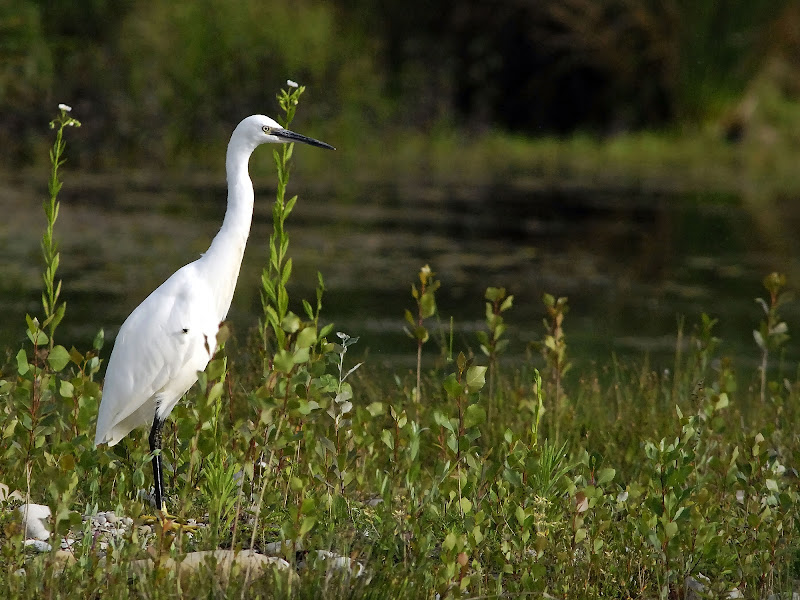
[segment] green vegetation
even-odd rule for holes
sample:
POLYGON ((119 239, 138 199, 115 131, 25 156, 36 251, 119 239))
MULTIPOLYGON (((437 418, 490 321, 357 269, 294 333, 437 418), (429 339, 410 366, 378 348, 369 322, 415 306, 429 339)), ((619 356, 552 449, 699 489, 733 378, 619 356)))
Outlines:
MULTIPOLYGON (((263 2, 125 0, 111 4, 82 0, 66 5, 38 0, 12 0, 0 6, 0 141, 10 166, 36 164, 48 143, 38 126, 54 103, 67 102, 93 121, 72 142, 74 165, 95 170, 196 165, 222 169, 218 154, 234 124, 246 114, 277 111, 270 91, 289 78, 307 85, 314 99, 300 129, 340 147, 337 172, 385 178, 391 175, 490 180, 515 175, 610 177, 745 187, 746 183, 779 185, 792 180, 800 128, 796 33, 800 19, 797 3, 786 0, 667 0, 582 0, 508 1, 502 11, 482 2, 452 4, 419 0, 394 6, 362 0, 263 2)), ((328 159, 304 157, 304 174, 330 174, 328 159)))
MULTIPOLYGON (((285 200, 291 145, 274 152, 280 177, 268 266, 262 274, 263 320, 256 326, 247 360, 226 353, 224 345, 164 428, 164 452, 169 506, 178 516, 207 524, 190 537, 181 531, 143 539, 135 528, 108 548, 104 561, 90 535, 73 544, 74 562, 61 560, 54 551, 35 558, 27 553, 11 510, 0 513, 0 587, 7 598, 377 597, 392 598, 555 596, 561 598, 682 598, 687 582, 703 585, 709 597, 723 597, 734 588, 750 599, 795 591, 800 574, 800 502, 795 465, 800 455, 800 438, 794 425, 800 417, 800 382, 773 370, 774 352, 789 342, 788 327, 779 317, 786 281, 776 273, 765 278, 764 322, 757 325, 752 357, 760 363, 763 386, 739 382, 706 316, 677 348, 673 371, 655 374, 644 364, 625 365, 600 359, 593 370, 570 369, 568 299, 544 296, 544 327, 525 361, 512 364, 503 361, 504 334, 515 326, 513 301, 503 288, 486 286, 486 328, 460 350, 451 338, 430 345, 426 320, 442 316, 433 293, 443 285, 426 265, 412 289, 417 310, 409 312, 408 354, 419 358, 415 372, 379 373, 350 359, 358 340, 323 323, 324 286, 319 275, 316 304, 289 299, 286 284, 291 276, 288 218, 296 198, 285 200), (192 550, 265 548, 281 539, 290 564, 308 556, 296 550, 330 550, 365 566, 363 574, 308 564, 296 577, 217 577, 210 568, 185 581, 165 561, 192 550), (138 573, 130 561, 152 555, 162 567, 138 573)), ((56 342, 58 321, 69 316, 58 302, 56 221, 66 113, 59 116, 45 242, 44 320, 27 317, 28 342, 4 366, 0 383, 0 500, 4 509, 14 505, 10 490, 51 507, 54 548, 69 529, 81 528, 81 513, 112 509, 141 521, 147 509, 137 494, 150 483, 144 430, 112 448, 93 448, 92 435, 98 402, 102 331, 89 351, 68 350, 56 342)), ((302 88, 280 96, 289 121, 302 88)))

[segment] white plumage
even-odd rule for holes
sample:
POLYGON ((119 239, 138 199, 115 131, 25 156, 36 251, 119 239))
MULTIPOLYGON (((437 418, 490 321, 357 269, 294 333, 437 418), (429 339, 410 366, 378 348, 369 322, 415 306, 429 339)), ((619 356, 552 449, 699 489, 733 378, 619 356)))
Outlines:
POLYGON ((158 407, 158 416, 164 419, 197 379, 197 372, 204 370, 216 348, 216 336, 220 322, 226 317, 230 302, 221 310, 215 306, 215 295, 221 295, 230 284, 221 280, 216 288, 204 268, 207 255, 183 267, 152 293, 127 318, 119 332, 109 361, 98 418, 95 444, 106 443, 113 446, 135 428, 152 424, 158 407))
MULTIPOLYGON (((160 449, 160 426, 180 399, 197 380, 197 372, 204 370, 216 349, 216 338, 220 324, 226 317, 231 304, 252 220, 254 193, 248 170, 249 159, 255 148, 264 143, 283 143, 296 141, 331 149, 329 145, 284 129, 272 119, 262 115, 254 115, 244 119, 234 130, 227 149, 226 166, 228 189, 228 204, 223 223, 207 252, 193 262, 181 268, 154 291, 131 313, 120 328, 108 364, 96 428, 95 444, 116 444, 135 428, 151 424, 151 450, 160 449)), ((160 494, 160 458, 154 464, 158 508, 162 508, 160 494)))

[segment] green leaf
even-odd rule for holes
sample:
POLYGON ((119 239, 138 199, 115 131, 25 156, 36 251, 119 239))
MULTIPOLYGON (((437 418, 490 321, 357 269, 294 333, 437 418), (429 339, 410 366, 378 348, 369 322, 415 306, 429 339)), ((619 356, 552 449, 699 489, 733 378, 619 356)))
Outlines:
POLYGON ((208 394, 208 402, 211 403, 215 402, 216 400, 220 398, 224 389, 224 381, 219 381, 213 385, 208 394))
POLYGON ((469 429, 485 422, 486 418, 486 412, 482 405, 476 403, 468 406, 465 412, 464 423, 465 427, 469 429))
POLYGON ((394 438, 392 434, 389 430, 385 429, 381 431, 381 439, 386 446, 391 450, 394 450, 394 438))
POLYGON ((463 352, 459 352, 456 361, 457 366, 460 372, 464 370, 466 367, 467 361, 466 357, 463 352))
POLYGON ((290 312, 283 319, 281 323, 281 327, 285 332, 290 333, 294 333, 299 330, 301 325, 301 321, 298 316, 290 312))
POLYGON ((413 331, 413 337, 419 341, 423 343, 427 342, 429 338, 429 334, 427 330, 424 326, 418 326, 413 331))
POLYGON ((450 399, 454 399, 459 397, 463 392, 462 385, 458 381, 455 374, 451 373, 446 378, 443 383, 443 387, 447 395, 450 399))
POLYGON ((603 485, 613 480, 616 472, 614 468, 607 467, 597 472, 596 483, 599 486, 603 485))
POLYGON ((220 379, 224 375, 226 366, 226 361, 223 359, 216 359, 209 362, 205 370, 208 380, 215 380, 220 379))
POLYGON ((288 200, 285 206, 284 215, 286 218, 290 214, 294 207, 297 201, 298 197, 296 194, 295 196, 294 196, 288 200))
POLYGON ((79 366, 83 361, 84 357, 73 345, 69 352, 71 361, 79 366))
POLYGON ((5 439, 10 438, 13 434, 16 427, 17 421, 15 418, 9 416, 8 421, 2 431, 3 433, 2 437, 5 439))
POLYGON ((299 536, 301 537, 305 535, 312 530, 317 520, 317 516, 305 516, 301 525, 299 536))
POLYGON ((39 347, 43 346, 47 344, 49 340, 45 332, 42 329, 32 330, 29 329, 26 333, 28 338, 34 345, 39 347))
POLYGON ((291 258, 288 258, 284 265, 283 271, 281 275, 281 285, 285 286, 290 278, 292 271, 293 264, 291 258))
POLYGON ((28 362, 26 353, 24 349, 20 349, 16 356, 17 364, 17 371, 21 376, 26 374, 29 370, 30 366, 28 362))
POLYGON ((479 526, 475 526, 471 532, 473 537, 475 541, 475 544, 479 546, 482 542, 484 540, 484 536, 479 526))
POLYGON ((669 521, 665 526, 665 533, 668 540, 676 536, 678 532, 678 524, 674 521, 669 521))
POLYGON ((62 471, 69 472, 75 470, 75 459, 74 455, 70 454, 65 454, 60 457, 59 461, 59 465, 62 471))
POLYGON ((313 310, 310 304, 307 300, 303 299, 302 302, 303 307, 306 315, 309 320, 313 320, 314 318, 313 310))
POLYGON ((446 536, 442 544, 442 546, 445 550, 450 551, 455 547, 457 539, 455 533, 449 532, 446 536))
POLYGON ((276 353, 273 362, 274 369, 285 374, 291 372, 295 365, 293 355, 283 348, 276 353))
POLYGON ((352 389, 349 384, 344 384, 342 391, 337 394, 334 399, 334 403, 340 404, 344 403, 348 401, 353 398, 352 389))
POLYGON ((433 292, 430 290, 425 292, 422 296, 420 300, 420 312, 423 319, 429 318, 435 314, 436 310, 435 296, 433 292))
POLYGON ((297 349, 293 355, 292 360, 295 365, 304 363, 308 362, 310 356, 310 352, 308 347, 297 349))
POLYGON ((322 339, 328 336, 333 330, 335 326, 334 322, 329 324, 325 325, 320 331, 318 337, 320 339, 322 339))
POLYGON ((376 401, 369 404, 366 408, 368 412, 372 417, 376 417, 384 413, 384 406, 382 402, 376 401))
POLYGON ((485 299, 490 302, 494 302, 499 300, 504 297, 506 292, 505 288, 487 287, 485 294, 485 299))
MULTIPOLYGON (((50 326, 52 332, 55 328, 62 320, 65 314, 66 308, 66 302, 62 302, 58 307, 55 312, 52 322, 50 326)), ((59 281, 59 290, 61 284, 59 281)))
POLYGON ((60 383, 59 392, 60 395, 65 398, 72 398, 74 391, 74 387, 72 383, 66 380, 62 380, 60 383))
POLYGON ((47 361, 51 368, 56 372, 63 370, 70 361, 70 356, 68 351, 61 345, 56 345, 48 354, 47 361))
POLYGON ((92 345, 93 349, 97 351, 101 350, 104 344, 104 330, 101 328, 96 335, 93 340, 93 344, 92 345))
POLYGON ((463 496, 460 500, 460 506, 461 510, 463 513, 467 513, 471 512, 472 508, 472 503, 468 498, 464 497, 463 496))
POLYGON ((300 400, 298 408, 298 412, 303 415, 308 415, 315 410, 319 410, 320 406, 316 401, 312 400, 300 400))
POLYGON ((295 476, 291 476, 289 482, 289 486, 292 492, 296 493, 302 491, 304 487, 304 483, 303 480, 295 476))
POLYGON ((472 366, 467 371, 466 380, 467 386, 470 392, 476 392, 482 389, 485 384, 485 374, 488 367, 482 366, 472 366))
POLYGON ((454 433, 455 431, 454 427, 450 420, 444 415, 438 411, 434 411, 434 422, 438 425, 454 433))
POLYGON ((297 348, 308 348, 316 344, 317 336, 316 328, 312 325, 301 330, 298 334, 295 344, 297 348))

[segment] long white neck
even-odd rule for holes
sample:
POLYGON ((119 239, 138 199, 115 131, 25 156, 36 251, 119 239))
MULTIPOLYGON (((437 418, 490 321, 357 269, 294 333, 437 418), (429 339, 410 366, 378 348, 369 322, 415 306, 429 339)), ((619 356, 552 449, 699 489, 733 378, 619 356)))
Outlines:
POLYGON ((198 264, 209 279, 216 301, 220 321, 224 320, 230 307, 239 273, 251 224, 254 201, 254 192, 248 169, 249 158, 256 146, 242 139, 234 133, 228 146, 226 161, 226 167, 228 190, 227 208, 222 225, 206 253, 199 259, 198 264))

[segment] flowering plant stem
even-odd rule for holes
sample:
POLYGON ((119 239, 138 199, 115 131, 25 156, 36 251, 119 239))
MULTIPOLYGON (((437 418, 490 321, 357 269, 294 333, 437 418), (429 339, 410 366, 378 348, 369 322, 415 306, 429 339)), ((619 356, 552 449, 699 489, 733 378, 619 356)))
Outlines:
POLYGON ((81 123, 69 115, 71 108, 63 104, 59 105, 60 114, 50 124, 51 129, 56 129, 56 139, 50 151, 51 172, 48 185, 49 199, 44 202, 44 209, 47 220, 47 225, 41 241, 41 246, 45 263, 45 269, 43 276, 45 288, 42 294, 42 301, 45 318, 42 324, 43 329, 48 329, 50 350, 53 348, 53 335, 56 328, 63 318, 66 308, 66 302, 58 302, 61 289, 61 281, 56 282, 56 273, 60 260, 60 254, 53 236, 55 223, 57 219, 59 210, 58 194, 62 186, 58 172, 59 168, 66 160, 62 158, 66 145, 63 136, 64 128, 71 126, 79 127, 81 123))

